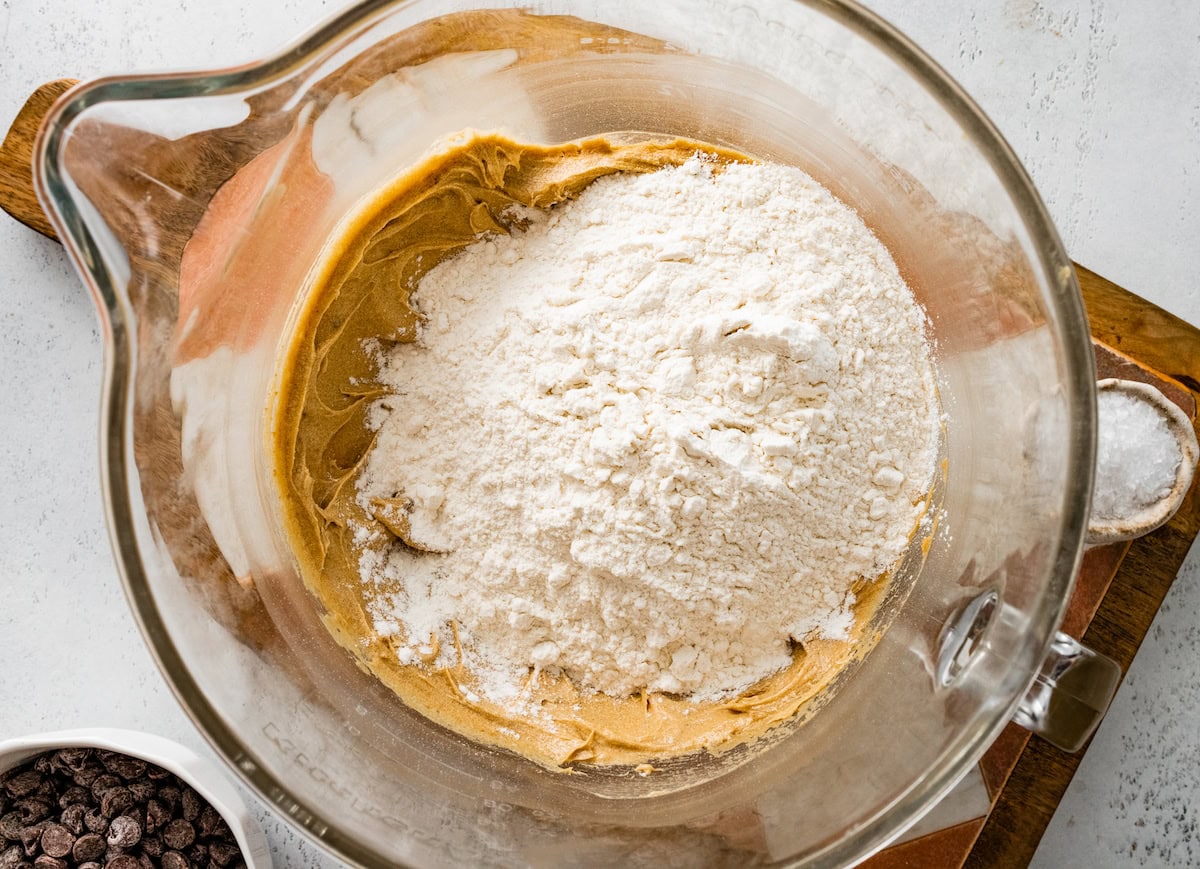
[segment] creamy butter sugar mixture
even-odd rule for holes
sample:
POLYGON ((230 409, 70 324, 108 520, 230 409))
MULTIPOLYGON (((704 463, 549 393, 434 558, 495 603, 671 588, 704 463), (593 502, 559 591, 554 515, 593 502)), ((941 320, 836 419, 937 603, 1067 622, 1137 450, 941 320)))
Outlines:
POLYGON ((798 169, 770 164, 716 164, 697 157, 676 168, 599 178, 574 201, 512 215, 521 230, 487 236, 427 273, 411 297, 423 320, 418 342, 382 349, 380 380, 392 393, 374 404, 369 420, 378 437, 356 485, 365 511, 381 499, 406 505, 407 543, 362 540, 361 569, 377 633, 396 638, 400 662, 452 666, 460 656, 493 702, 515 701, 533 674, 564 673, 579 687, 618 696, 664 691, 709 700, 734 694, 790 663, 797 643, 849 635, 856 592, 892 569, 910 541, 932 479, 937 442, 937 404, 923 315, 886 250, 851 209, 798 169))

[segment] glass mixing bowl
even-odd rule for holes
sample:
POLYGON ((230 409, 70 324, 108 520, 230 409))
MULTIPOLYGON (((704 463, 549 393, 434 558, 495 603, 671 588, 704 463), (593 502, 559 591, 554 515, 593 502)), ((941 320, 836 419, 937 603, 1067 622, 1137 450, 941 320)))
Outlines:
POLYGON ((130 600, 161 669, 195 722, 253 790, 343 859, 370 865, 843 864, 872 853, 918 818, 966 772, 1011 717, 1046 729, 1064 708, 1088 717, 1088 690, 1056 701, 1055 678, 1084 653, 1055 632, 1083 546, 1094 455, 1094 371, 1084 311, 1069 262, 1041 202, 1008 146, 963 92, 907 39, 858 5, 832 0, 717 2, 598 0, 403 0, 359 4, 264 63, 195 74, 113 78, 77 86, 56 105, 43 128, 35 158, 39 194, 103 313, 107 361, 101 438, 109 525, 130 600), (444 136, 466 128, 501 129, 520 139, 549 143, 616 130, 689 136, 804 168, 856 209, 890 249, 929 317, 945 415, 944 462, 936 529, 913 542, 880 644, 808 721, 779 729, 763 747, 685 760, 645 779, 624 769, 556 773, 464 740, 406 709, 331 639, 298 575, 282 532, 266 444, 273 369, 312 266, 340 219, 444 136))

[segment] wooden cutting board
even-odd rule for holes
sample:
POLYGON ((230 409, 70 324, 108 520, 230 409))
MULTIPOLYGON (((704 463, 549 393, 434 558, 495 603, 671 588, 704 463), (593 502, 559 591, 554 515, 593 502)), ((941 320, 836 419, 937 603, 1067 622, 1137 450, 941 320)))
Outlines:
MULTIPOLYGON (((933 831, 885 850, 864 864, 871 869, 898 867, 969 867, 1022 866, 1029 862, 1083 755, 1068 755, 1010 725, 980 764, 991 808, 984 816, 933 831)), ((1092 549, 1087 555, 1063 629, 1115 660, 1126 671, 1200 528, 1200 475, 1179 511, 1170 523, 1137 541, 1092 549)), ((1097 350, 1098 374, 1153 382, 1194 418, 1200 390, 1200 331, 1087 269, 1076 266, 1097 350)), ((65 78, 39 88, 20 111, 0 149, 0 206, 26 225, 51 238, 56 237, 33 192, 31 160, 38 125, 56 99, 75 83, 65 78)))

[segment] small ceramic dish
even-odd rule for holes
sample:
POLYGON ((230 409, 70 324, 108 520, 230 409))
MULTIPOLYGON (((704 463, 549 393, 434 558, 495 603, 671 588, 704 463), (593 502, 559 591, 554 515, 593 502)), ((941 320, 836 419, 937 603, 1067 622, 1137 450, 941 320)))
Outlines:
MULTIPOLYGON (((1094 508, 1089 521, 1087 543, 1093 545, 1124 541, 1148 534, 1168 522, 1178 510, 1191 486, 1200 453, 1200 448, 1191 419, 1158 389, 1145 383, 1115 379, 1105 379, 1097 382, 1097 394, 1120 393, 1130 400, 1152 408, 1176 443, 1179 458, 1174 481, 1164 495, 1150 503, 1133 508, 1128 515, 1102 515, 1094 508)), ((1127 430, 1123 429, 1112 436, 1114 440, 1133 440, 1140 443, 1152 434, 1135 428, 1127 430)), ((1101 412, 1098 421, 1101 437, 1113 423, 1101 412)), ((1098 491, 1104 487, 1106 482, 1098 468, 1096 486, 1098 491)))
POLYGON ((136 757, 170 772, 189 785, 218 812, 232 831, 248 869, 270 869, 272 862, 266 838, 253 815, 226 775, 213 764, 183 746, 159 736, 128 730, 101 728, 86 728, 43 733, 0 741, 0 775, 45 752, 66 748, 89 748, 102 749, 136 757))

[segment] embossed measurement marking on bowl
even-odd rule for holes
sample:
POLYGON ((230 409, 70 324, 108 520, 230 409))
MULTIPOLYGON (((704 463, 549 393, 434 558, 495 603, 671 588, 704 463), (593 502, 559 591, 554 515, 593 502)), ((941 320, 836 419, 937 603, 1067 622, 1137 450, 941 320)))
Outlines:
MULTIPOLYGON (((574 543, 554 553, 555 530, 522 527, 520 518, 533 490, 471 488, 499 458, 471 466, 473 442, 453 411, 439 417, 439 431, 461 455, 468 490, 457 509, 495 502, 446 546, 433 543, 416 526, 455 509, 453 497, 423 500, 414 487, 376 480, 382 447, 397 448, 387 416, 436 416, 415 397, 428 384, 434 408, 452 380, 421 368, 425 383, 403 384, 404 361, 379 352, 430 353, 421 317, 442 316, 410 304, 412 291, 437 267, 486 234, 525 236, 531 208, 546 209, 575 197, 601 176, 667 171, 703 151, 711 168, 692 171, 741 177, 747 157, 693 141, 609 137, 554 147, 525 146, 493 135, 459 139, 409 172, 346 223, 333 241, 306 300, 280 373, 276 427, 277 476, 302 574, 326 607, 328 628, 362 663, 417 711, 470 737, 514 750, 550 766, 579 762, 635 764, 704 749, 716 751, 755 738, 780 722, 813 710, 834 679, 870 648, 883 624, 877 612, 888 587, 886 576, 924 516, 937 442, 937 398, 920 313, 885 250, 856 219, 829 224, 829 213, 850 216, 825 190, 826 210, 794 212, 835 235, 849 225, 864 261, 886 263, 884 271, 859 273, 833 255, 844 239, 786 262, 833 283, 818 306, 799 275, 768 271, 774 286, 740 288, 725 300, 730 310, 680 310, 683 318, 750 317, 739 327, 717 328, 710 340, 741 356, 754 329, 755 296, 779 295, 828 354, 810 396, 796 383, 764 404, 764 417, 791 413, 820 420, 792 433, 786 454, 754 444, 765 464, 753 478, 783 474, 758 506, 719 444, 678 444, 677 456, 722 480, 706 492, 722 501, 709 529, 690 515, 692 529, 722 550, 720 576, 695 568, 699 608, 664 590, 657 559, 643 559, 643 571, 622 572, 580 556, 574 543), (742 622, 727 642, 700 644, 708 612, 738 559, 748 577, 775 555, 761 539, 755 549, 725 531, 739 510, 757 510, 780 544, 791 587, 732 582, 738 593, 787 595, 788 600, 759 600, 757 609, 793 611, 818 572, 826 590, 804 606, 789 637, 763 631, 778 648, 775 658, 741 661, 757 622, 742 622), (630 641, 645 644, 607 665, 619 677, 604 683, 587 665, 587 644, 566 662, 543 655, 563 622, 594 638, 633 624, 630 641), (521 581, 523 595, 538 595, 545 625, 505 619, 515 600, 508 591, 488 600, 495 575, 514 567, 492 557, 517 536, 534 538, 533 582, 521 581), (681 661, 722 654, 739 657, 711 668, 753 675, 738 684, 680 683, 681 661), (489 667, 501 647, 495 626, 529 637, 526 649, 500 690, 489 667), (412 574, 423 573, 462 606, 419 620, 412 574), (655 621, 678 625, 681 612, 697 625, 651 643, 655 621), (473 531, 500 544, 469 562, 473 531), (645 624, 624 617, 642 595, 653 602, 645 624), (797 564, 796 553, 825 549, 839 557, 797 564), (656 660, 635 677, 620 673, 621 663, 656 660), (850 453, 855 477, 831 486, 850 453), (609 600, 609 590, 624 583, 634 592, 609 600), (772 528, 773 514, 790 515, 788 527, 772 528), (569 572, 568 594, 552 576, 569 572), (826 578, 835 563, 848 575, 826 578), (862 343, 865 322, 876 343, 862 343)), ((491 430, 495 408, 471 419, 463 404, 462 419, 516 456, 535 449, 535 421, 491 430)), ((513 303, 498 288, 468 305, 504 323, 493 338, 506 340, 513 303)), ((754 365, 790 370, 802 361, 768 342, 747 351, 754 365)), ((561 463, 545 451, 544 475, 571 491, 571 447, 565 434, 561 463)), ((732 421, 718 427, 752 446, 734 400, 718 389, 713 399, 732 421)), ((500 367, 483 351, 469 370, 485 386, 501 387, 500 367)), ((632 368, 616 374, 656 402, 655 375, 632 368)), ((622 470, 580 490, 615 484, 622 498, 638 487, 622 470)), ((793 237, 775 238, 764 226, 763 262, 773 262, 793 237)), ((614 294, 621 301, 640 280, 632 267, 624 287, 618 270, 614 294)), ((612 264, 633 257, 611 232, 615 247, 600 258, 612 264)), ((514 349, 524 361, 545 342, 537 336, 514 349)), ((712 268, 664 252, 670 268, 712 268)), ((673 448, 649 438, 644 448, 647 460, 673 448)), ((714 245, 734 245, 726 228, 712 231, 714 245)), ((696 362, 701 383, 721 359, 696 362)), ((587 325, 601 335, 605 321, 592 310, 587 325)), ((688 536, 682 531, 659 542, 663 550, 688 536)), ((572 535, 595 533, 594 516, 572 535)), ((615 322, 638 313, 617 306, 615 322)), ((611 526, 606 534, 645 535, 611 526)), ((531 378, 531 396, 548 392, 531 378)))

